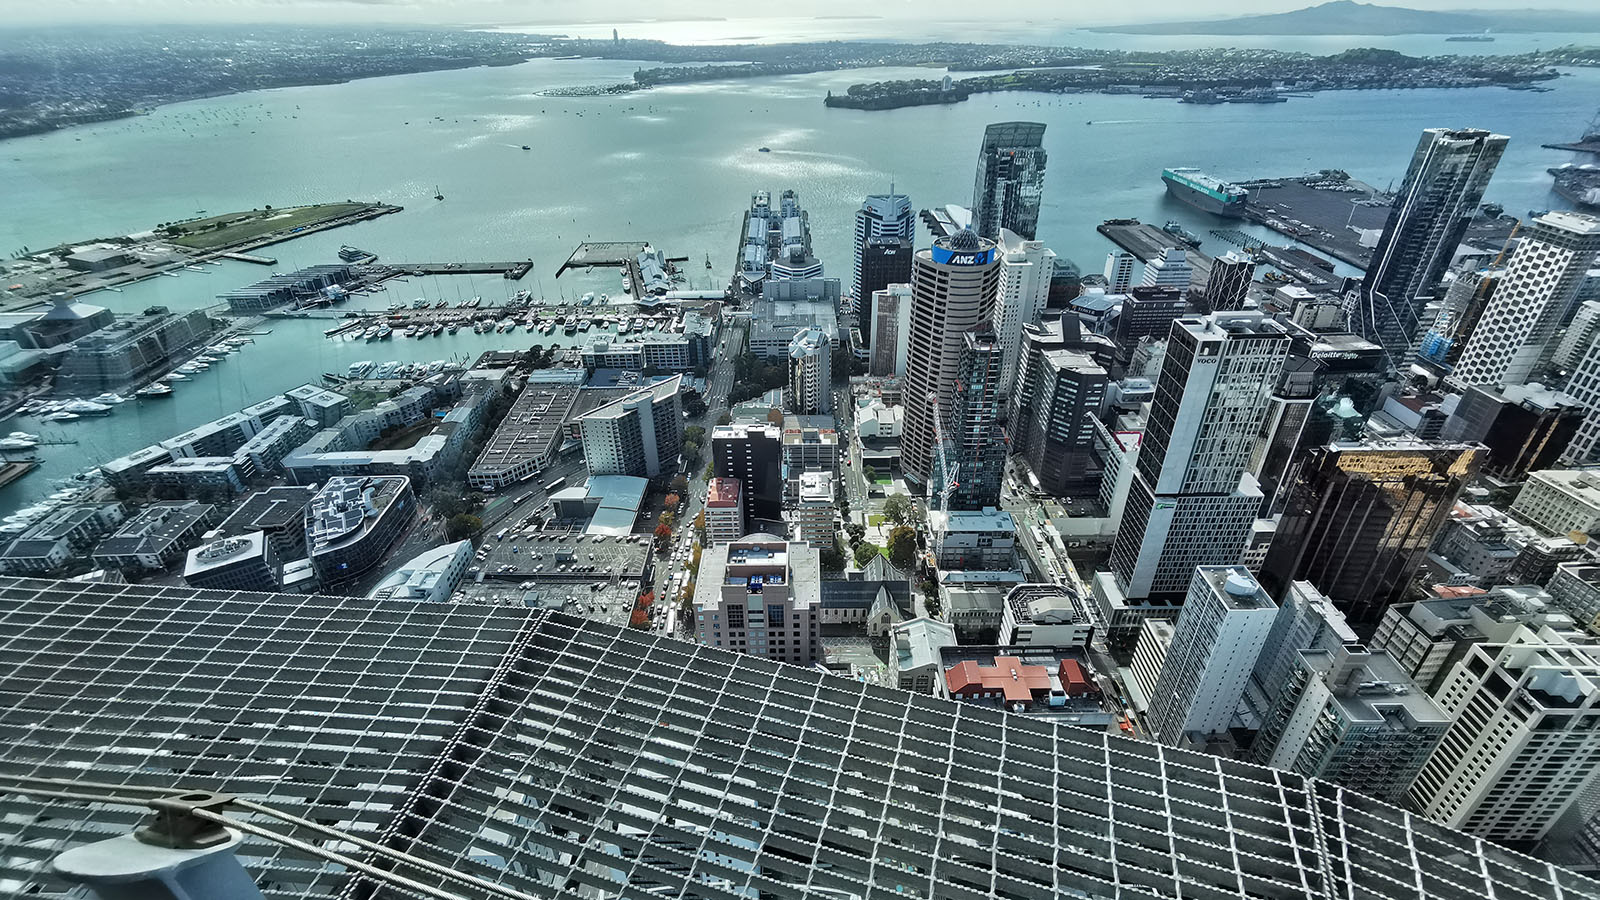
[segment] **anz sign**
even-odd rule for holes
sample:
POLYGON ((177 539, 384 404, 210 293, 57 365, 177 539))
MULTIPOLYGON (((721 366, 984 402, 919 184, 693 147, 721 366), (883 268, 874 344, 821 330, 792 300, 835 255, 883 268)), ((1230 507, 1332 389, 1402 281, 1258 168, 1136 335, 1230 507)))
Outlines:
POLYGON ((965 251, 956 251, 935 245, 931 249, 931 258, 936 263, 955 266, 977 266, 986 265, 992 262, 997 251, 993 248, 975 252, 965 251))

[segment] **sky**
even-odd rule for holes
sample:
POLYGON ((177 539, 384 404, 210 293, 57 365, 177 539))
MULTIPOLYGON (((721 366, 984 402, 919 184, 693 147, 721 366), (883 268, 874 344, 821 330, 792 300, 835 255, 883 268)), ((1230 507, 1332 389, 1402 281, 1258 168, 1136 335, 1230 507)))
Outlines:
MULTIPOLYGON (((710 18, 756 19, 777 12, 777 4, 755 4, 744 0, 437 0, 0 0, 0 22, 15 24, 178 22, 207 23, 240 22, 411 24, 528 24, 710 18)), ((1114 22, 1106 6, 1092 0, 1045 0, 1020 7, 1030 19, 1052 18, 1064 25, 1096 25, 1197 19, 1289 10, 1312 4, 1309 0, 1139 0, 1117 7, 1114 22)), ((961 21, 983 18, 973 12, 986 8, 969 0, 885 0, 865 5, 856 0, 811 0, 786 12, 821 16, 858 16, 865 11, 885 19, 929 17, 961 21)), ((1433 10, 1535 6, 1539 8, 1593 11, 1596 0, 1408 0, 1394 5, 1433 10)))

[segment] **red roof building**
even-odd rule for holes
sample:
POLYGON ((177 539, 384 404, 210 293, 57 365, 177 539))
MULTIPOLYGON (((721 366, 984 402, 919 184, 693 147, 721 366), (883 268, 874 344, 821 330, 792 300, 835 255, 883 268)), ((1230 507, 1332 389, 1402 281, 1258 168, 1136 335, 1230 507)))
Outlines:
POLYGON ((1023 665, 1019 658, 1011 656, 994 657, 994 666, 983 666, 971 660, 964 661, 948 669, 945 674, 947 690, 951 697, 959 699, 1002 699, 1007 702, 1029 702, 1048 696, 1051 690, 1050 672, 1046 666, 1023 665))

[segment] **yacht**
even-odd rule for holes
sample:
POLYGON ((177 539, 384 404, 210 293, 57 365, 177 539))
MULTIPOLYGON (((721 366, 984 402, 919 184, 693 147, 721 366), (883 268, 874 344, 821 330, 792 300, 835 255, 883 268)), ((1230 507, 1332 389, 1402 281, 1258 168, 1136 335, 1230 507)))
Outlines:
POLYGON ((91 399, 93 402, 103 404, 116 405, 126 402, 127 399, 114 392, 105 392, 91 399))
POLYGON ((362 338, 368 342, 379 339, 379 326, 374 326, 367 328, 362 334, 362 338))
POLYGON ((544 323, 543 324, 540 329, 541 333, 548 335, 552 334, 556 327, 556 323, 553 319, 544 323))
POLYGON ((202 370, 199 363, 192 361, 179 366, 176 371, 185 375, 194 374, 202 370))
POLYGON ((454 334, 458 332, 460 325, 458 322, 452 321, 447 327, 446 331, 450 334, 454 334))
POLYGON ((97 416, 110 415, 113 411, 112 407, 108 405, 85 400, 72 400, 62 405, 62 411, 68 413, 80 416, 86 415, 97 416))
POLYGON ((76 414, 68 412, 55 412, 42 417, 40 421, 53 422, 64 422, 77 420, 81 417, 76 414))
POLYGON ((188 380, 188 375, 184 373, 175 371, 163 377, 162 381, 170 384, 188 380))
POLYGON ((381 323, 378 327, 378 339, 381 340, 389 339, 393 333, 393 329, 386 323, 381 323))
POLYGON ((434 336, 437 336, 443 332, 444 328, 443 323, 436 322, 432 325, 430 333, 434 336))
POLYGON ((157 398, 169 396, 173 393, 173 389, 168 385, 157 382, 149 385, 136 391, 135 395, 139 397, 148 398, 157 398))
POLYGON ((373 361, 358 361, 349 366, 347 372, 348 377, 355 379, 361 378, 368 374, 374 368, 375 364, 373 361))
POLYGON ((412 304, 412 308, 417 309, 422 309, 429 306, 429 302, 423 297, 418 297, 413 300, 412 304))

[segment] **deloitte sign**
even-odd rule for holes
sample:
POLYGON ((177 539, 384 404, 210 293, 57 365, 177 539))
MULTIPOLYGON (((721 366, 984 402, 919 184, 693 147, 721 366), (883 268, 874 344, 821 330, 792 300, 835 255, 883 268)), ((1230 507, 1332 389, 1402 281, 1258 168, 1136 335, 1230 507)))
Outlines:
POLYGON ((955 266, 979 266, 991 263, 995 257, 996 251, 993 247, 978 251, 959 251, 935 245, 930 248, 932 261, 936 263, 955 266))

